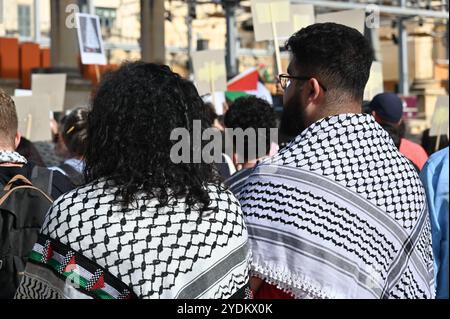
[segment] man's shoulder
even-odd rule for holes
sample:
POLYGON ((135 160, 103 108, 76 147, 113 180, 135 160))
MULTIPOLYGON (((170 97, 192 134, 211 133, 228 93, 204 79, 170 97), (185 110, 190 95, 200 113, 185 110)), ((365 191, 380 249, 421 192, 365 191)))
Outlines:
POLYGON ((253 169, 249 168, 245 169, 243 169, 239 171, 238 171, 224 181, 224 184, 229 187, 230 190, 235 194, 236 194, 235 190, 240 186, 242 186, 241 184, 245 182, 247 178, 252 174, 253 169))
POLYGON ((449 162, 448 161, 449 157, 449 147, 447 147, 431 155, 429 159, 429 162, 434 163, 439 163, 445 161, 449 162))
POLYGON ((433 174, 437 170, 444 170, 446 169, 448 173, 449 161, 449 147, 447 147, 435 153, 434 153, 430 156, 423 169, 423 174, 427 173, 433 174))

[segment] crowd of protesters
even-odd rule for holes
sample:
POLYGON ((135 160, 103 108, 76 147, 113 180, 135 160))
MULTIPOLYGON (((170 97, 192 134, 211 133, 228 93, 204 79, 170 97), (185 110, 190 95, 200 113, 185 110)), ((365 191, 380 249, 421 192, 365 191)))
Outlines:
MULTIPOLYGON (((242 97, 230 104, 222 118, 217 116, 212 105, 204 104, 193 83, 172 72, 168 66, 139 62, 126 63, 102 79, 89 107, 76 109, 63 116, 54 130, 53 151, 56 162, 19 134, 17 114, 12 98, 0 91, 0 298, 312 298, 448 298, 448 140, 442 138, 439 152, 434 152, 428 135, 423 137, 422 146, 405 138, 402 101, 395 93, 382 93, 363 106, 363 95, 374 56, 370 43, 357 30, 334 23, 313 24, 292 35, 285 46, 292 55, 287 74, 278 75, 279 85, 283 92, 283 112, 279 121, 271 104, 257 97, 242 97), (196 139, 194 123, 201 120, 201 131, 213 128, 223 137, 228 129, 253 129, 263 143, 257 145, 248 139, 243 140, 244 149, 221 150, 220 162, 173 162, 170 151, 177 142, 171 136, 175 129, 182 128, 189 132, 189 153, 196 139), (287 141, 274 140, 268 130, 277 127, 287 141), (248 150, 256 146, 256 156, 248 150)), ((201 139, 202 149, 209 142, 201 139)))

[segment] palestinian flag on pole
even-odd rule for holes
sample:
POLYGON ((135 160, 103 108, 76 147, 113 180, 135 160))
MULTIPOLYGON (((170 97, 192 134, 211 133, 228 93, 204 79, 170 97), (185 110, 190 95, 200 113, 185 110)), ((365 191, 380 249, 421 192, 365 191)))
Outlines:
POLYGON ((259 77, 259 73, 257 68, 250 68, 228 81, 227 86, 227 91, 225 91, 225 97, 232 102, 238 98, 243 96, 254 95, 258 97, 262 98, 266 100, 272 104, 272 98, 270 93, 264 85, 264 84, 258 81, 259 77))

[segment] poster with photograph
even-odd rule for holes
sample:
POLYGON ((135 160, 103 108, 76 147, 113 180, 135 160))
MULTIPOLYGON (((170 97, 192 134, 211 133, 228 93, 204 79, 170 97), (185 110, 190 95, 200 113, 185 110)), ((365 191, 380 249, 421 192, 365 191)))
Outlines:
POLYGON ((77 25, 77 29, 78 39, 82 63, 87 65, 90 64, 103 65, 107 64, 103 41, 101 33, 100 23, 99 16, 81 13, 76 14, 77 25))

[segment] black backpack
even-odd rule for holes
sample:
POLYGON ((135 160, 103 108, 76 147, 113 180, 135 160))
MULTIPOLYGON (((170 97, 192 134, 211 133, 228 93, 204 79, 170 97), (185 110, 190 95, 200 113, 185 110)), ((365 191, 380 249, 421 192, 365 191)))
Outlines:
POLYGON ((35 167, 32 172, 31 181, 21 175, 14 176, 4 187, 0 186, 0 299, 13 298, 24 271, 28 256, 37 240, 38 234, 44 222, 45 216, 53 201, 49 195, 51 191, 53 172, 43 168, 35 167))
POLYGON ((85 180, 83 174, 79 172, 71 166, 63 163, 57 167, 59 168, 65 172, 67 176, 74 186, 78 187, 79 186, 83 185, 85 180))

